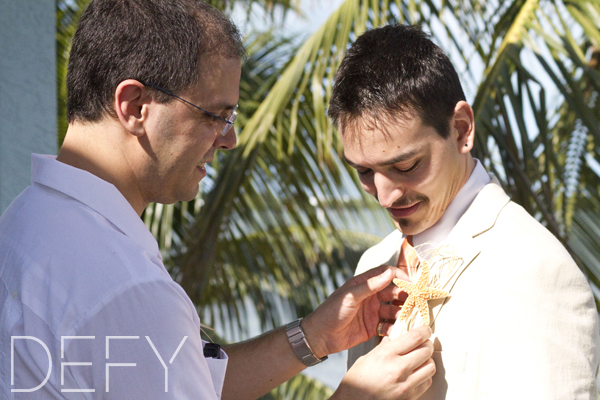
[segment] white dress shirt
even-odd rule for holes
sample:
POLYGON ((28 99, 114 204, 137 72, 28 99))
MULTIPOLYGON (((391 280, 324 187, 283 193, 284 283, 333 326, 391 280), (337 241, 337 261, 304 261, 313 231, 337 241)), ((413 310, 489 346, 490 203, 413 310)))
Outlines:
POLYGON ((156 241, 129 203, 113 185, 87 172, 56 161, 54 156, 32 155, 32 184, 13 201, 0 220, 0 399, 220 399, 227 361, 225 353, 221 352, 222 359, 206 359, 203 354, 203 342, 200 337, 200 323, 195 307, 179 284, 174 282, 164 267, 156 241))

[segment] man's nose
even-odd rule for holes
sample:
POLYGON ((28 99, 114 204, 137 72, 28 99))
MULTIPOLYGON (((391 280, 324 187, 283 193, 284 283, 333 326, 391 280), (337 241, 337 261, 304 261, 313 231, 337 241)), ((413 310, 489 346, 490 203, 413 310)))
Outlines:
POLYGON ((374 178, 374 184, 376 192, 377 199, 382 207, 387 208, 391 207, 398 199, 402 197, 403 193, 403 189, 399 182, 397 182, 392 179, 384 174, 380 173, 375 173, 374 178))
POLYGON ((219 132, 215 141, 215 147, 219 149, 230 150, 234 148, 237 142, 237 139, 234 126, 231 126, 224 135, 219 132))

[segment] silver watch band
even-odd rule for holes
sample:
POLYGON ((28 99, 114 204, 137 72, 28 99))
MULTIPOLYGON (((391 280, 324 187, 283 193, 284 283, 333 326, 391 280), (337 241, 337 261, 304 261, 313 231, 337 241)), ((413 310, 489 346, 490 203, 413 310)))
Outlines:
POLYGON ((329 356, 326 356, 320 359, 315 356, 307 341, 300 325, 301 318, 290 323, 286 327, 286 333, 289 341, 296 354, 303 363, 307 366, 312 366, 326 360, 329 356))

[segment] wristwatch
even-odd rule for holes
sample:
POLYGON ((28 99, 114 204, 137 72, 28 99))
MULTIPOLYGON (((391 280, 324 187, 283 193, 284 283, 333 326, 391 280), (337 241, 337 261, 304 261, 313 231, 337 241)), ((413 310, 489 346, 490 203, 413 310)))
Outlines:
POLYGON ((319 359, 315 356, 306 339, 300 324, 301 318, 290 323, 286 327, 286 333, 289 341, 296 354, 303 363, 309 367, 320 363, 328 358, 328 356, 319 359))

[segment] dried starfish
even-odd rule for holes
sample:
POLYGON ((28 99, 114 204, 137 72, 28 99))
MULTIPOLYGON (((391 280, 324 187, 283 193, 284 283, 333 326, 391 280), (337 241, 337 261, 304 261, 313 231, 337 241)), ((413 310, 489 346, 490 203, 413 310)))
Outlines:
POLYGON ((417 282, 413 283, 396 279, 398 278, 393 279, 393 283, 409 294, 409 296, 402 307, 401 313, 397 320, 406 319, 410 314, 416 305, 418 308, 424 325, 430 325, 429 312, 427 301, 428 300, 444 298, 449 296, 449 292, 431 287, 427 286, 429 279, 430 269, 428 264, 423 261, 421 274, 417 282))

